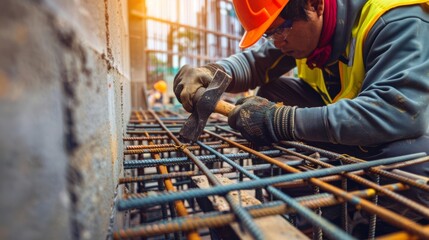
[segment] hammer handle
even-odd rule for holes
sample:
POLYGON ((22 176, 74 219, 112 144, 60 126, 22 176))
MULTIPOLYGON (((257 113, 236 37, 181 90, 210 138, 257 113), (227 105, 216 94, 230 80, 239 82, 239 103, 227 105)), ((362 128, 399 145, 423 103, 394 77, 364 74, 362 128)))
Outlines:
POLYGON ((231 111, 235 108, 235 105, 232 104, 224 101, 225 100, 219 100, 215 107, 215 108, 214 112, 219 113, 225 116, 228 116, 231 111))

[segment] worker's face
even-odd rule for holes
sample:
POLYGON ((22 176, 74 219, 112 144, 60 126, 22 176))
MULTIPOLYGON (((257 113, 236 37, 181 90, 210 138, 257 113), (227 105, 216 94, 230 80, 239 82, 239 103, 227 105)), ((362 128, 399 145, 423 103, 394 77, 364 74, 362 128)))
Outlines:
MULTIPOLYGON (((309 56, 314 50, 317 47, 322 29, 323 21, 323 1, 320 1, 319 7, 314 8, 311 5, 307 6, 308 20, 294 20, 291 29, 285 29, 284 37, 273 37, 273 41, 274 45, 278 48, 285 54, 293 57, 297 59, 305 58, 309 56)), ((283 24, 285 20, 279 16, 273 23, 270 27, 267 32, 274 29, 283 24)))

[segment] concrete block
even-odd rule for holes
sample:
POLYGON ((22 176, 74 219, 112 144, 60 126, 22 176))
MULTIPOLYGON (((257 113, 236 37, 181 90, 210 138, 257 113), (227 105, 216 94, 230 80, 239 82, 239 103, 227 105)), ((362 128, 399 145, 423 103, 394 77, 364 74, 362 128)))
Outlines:
POLYGON ((127 33, 126 1, 101 0, 95 1, 22 1, 4 0, 0 4, 0 64, 0 158, 3 165, 0 171, 1 184, 0 193, 0 239, 104 239, 108 232, 114 194, 117 189, 117 180, 122 174, 121 170, 123 145, 122 139, 130 113, 129 44, 127 33))

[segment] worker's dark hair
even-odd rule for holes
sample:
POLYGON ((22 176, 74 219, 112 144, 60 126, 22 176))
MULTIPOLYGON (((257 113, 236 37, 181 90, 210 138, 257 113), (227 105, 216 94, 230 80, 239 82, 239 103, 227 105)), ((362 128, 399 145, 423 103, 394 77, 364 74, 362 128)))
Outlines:
POLYGON ((283 9, 280 14, 281 17, 285 19, 294 20, 307 20, 308 18, 306 11, 306 5, 308 0, 290 0, 286 6, 283 9))

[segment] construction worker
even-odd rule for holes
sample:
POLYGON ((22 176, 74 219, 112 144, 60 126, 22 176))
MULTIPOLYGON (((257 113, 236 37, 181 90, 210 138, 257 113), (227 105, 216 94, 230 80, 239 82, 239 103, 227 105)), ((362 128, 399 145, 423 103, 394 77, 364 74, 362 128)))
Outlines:
MULTIPOLYGON (((197 88, 206 87, 217 69, 222 69, 232 76, 232 80, 227 92, 240 92, 260 87, 257 95, 239 100, 235 109, 227 118, 231 127, 240 131, 243 137, 262 145, 285 140, 297 140, 338 152, 348 154, 368 160, 420 152, 429 153, 429 45, 427 41, 429 34, 429 0, 233 0, 234 8, 245 31, 239 46, 244 49, 250 47, 262 38, 266 39, 265 43, 216 62, 199 67, 183 66, 174 79, 174 92, 186 110, 191 111, 193 107, 192 98, 197 88), (296 67, 299 79, 281 76, 296 67)), ((405 168, 405 170, 424 176, 429 175, 429 164, 425 163, 405 168)), ((426 194, 413 190, 406 195, 428 206, 429 198, 426 194)))
POLYGON ((155 90, 151 90, 149 93, 148 101, 152 107, 163 107, 164 100, 164 96, 167 90, 167 83, 163 80, 159 80, 153 85, 153 89, 155 90))

